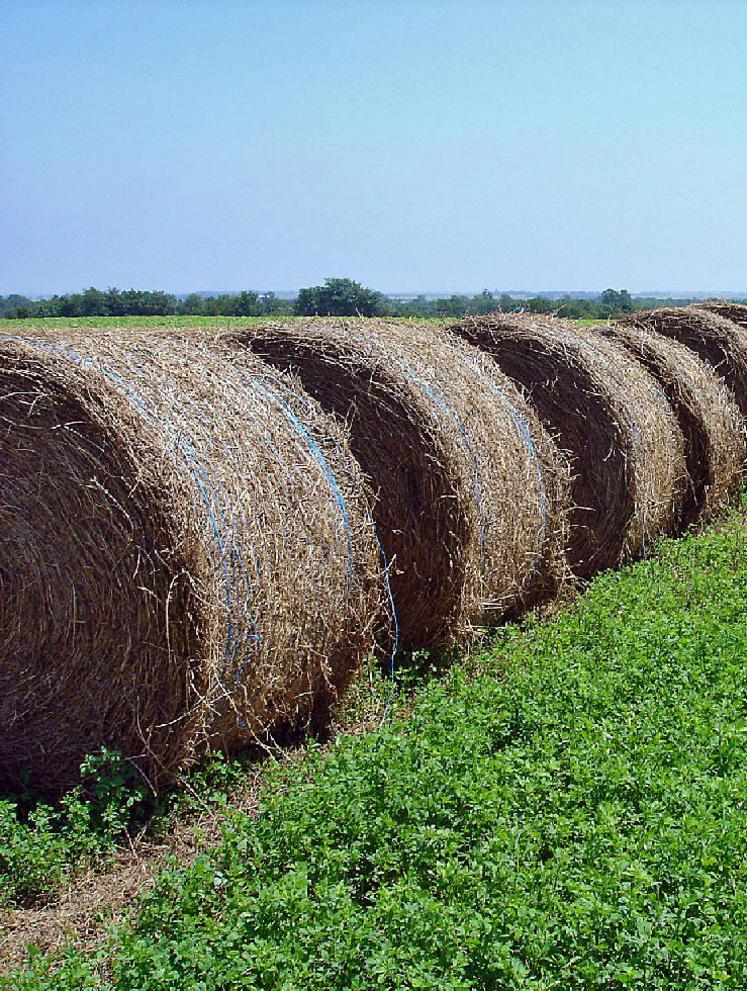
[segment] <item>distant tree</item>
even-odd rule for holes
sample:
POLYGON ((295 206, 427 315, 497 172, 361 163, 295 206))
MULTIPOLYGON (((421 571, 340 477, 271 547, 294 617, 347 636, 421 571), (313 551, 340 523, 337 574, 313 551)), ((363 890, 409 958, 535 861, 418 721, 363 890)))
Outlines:
POLYGON ((190 293, 179 303, 179 312, 188 315, 200 315, 204 313, 203 298, 197 293, 190 293))
POLYGON ((502 293, 499 298, 499 307, 502 312, 511 312, 521 308, 521 302, 515 299, 507 293, 502 293))
POLYGON ((561 300, 560 305, 555 312, 557 316, 573 319, 586 319, 594 317, 597 309, 594 303, 587 299, 575 299, 566 297, 561 300))
POLYGON ((279 300, 271 293, 261 297, 255 291, 243 291, 237 294, 220 294, 203 298, 197 293, 192 293, 179 302, 178 312, 182 314, 212 316, 258 316, 283 312, 289 312, 291 303, 279 300))
POLYGON ((110 314, 108 303, 110 294, 102 292, 93 287, 84 290, 80 298, 80 307, 81 315, 88 316, 93 316, 100 315, 105 316, 110 314))
POLYGON ((250 291, 243 291, 235 298, 234 305, 234 314, 240 316, 257 316, 262 315, 262 307, 257 293, 250 291))
POLYGON ((525 301, 525 307, 530 313, 547 314, 551 313, 557 308, 557 304, 554 300, 544 296, 535 296, 525 301))
POLYGON ((363 286, 359 283, 347 278, 327 278, 322 286, 309 287, 300 290, 295 302, 294 311, 297 315, 344 316, 371 316, 384 315, 387 311, 386 301, 382 294, 363 286))
POLYGON ((22 295, 18 294, 10 294, 6 297, 0 296, 0 318, 9 318, 33 315, 38 305, 39 304, 22 295))
POLYGON ((293 301, 291 300, 278 298, 273 292, 267 292, 260 297, 260 302, 262 313, 267 315, 290 314, 293 312, 293 301))
POLYGON ((630 312, 636 307, 627 289, 618 291, 611 289, 607 289, 601 293, 598 301, 602 307, 609 310, 611 314, 630 312))
POLYGON ((435 317, 458 318, 467 314, 521 311, 551 313, 570 318, 614 318, 633 310, 661 306, 683 306, 695 301, 690 298, 632 298, 627 290, 608 289, 594 298, 567 295, 561 298, 539 295, 530 299, 516 298, 504 292, 497 297, 487 290, 472 296, 454 294, 449 297, 431 298, 421 295, 411 299, 390 299, 349 279, 326 279, 324 285, 302 289, 296 301, 278 298, 272 292, 260 294, 253 291, 204 297, 194 292, 181 301, 166 292, 109 288, 105 292, 90 286, 82 292, 35 300, 16 294, 0 297, 0 318, 41 318, 93 316, 134 316, 183 314, 213 316, 253 316, 297 313, 307 315, 390 315, 406 317, 435 317))
POLYGON ((498 302, 489 290, 483 290, 479 296, 475 296, 470 302, 469 307, 469 312, 482 315, 496 312, 500 308, 498 302))
POLYGON ((68 294, 53 297, 53 304, 55 311, 55 315, 66 317, 76 317, 83 316, 83 295, 79 294, 68 294))
POLYGON ((22 319, 28 318, 34 316, 34 308, 32 303, 20 304, 16 306, 14 310, 10 311, 9 315, 15 318, 22 319))

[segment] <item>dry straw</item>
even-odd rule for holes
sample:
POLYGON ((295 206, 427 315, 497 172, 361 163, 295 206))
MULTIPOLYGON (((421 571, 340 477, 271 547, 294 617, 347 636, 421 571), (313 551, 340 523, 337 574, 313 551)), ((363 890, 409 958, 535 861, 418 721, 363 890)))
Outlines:
POLYGON ((380 555, 363 480, 340 428, 292 382, 249 355, 227 362, 219 349, 191 340, 141 333, 126 339, 104 331, 96 335, 0 339, 0 587, 0 784, 15 788, 24 779, 47 792, 58 792, 75 781, 81 757, 103 745, 120 749, 157 786, 210 746, 233 748, 323 718, 330 700, 344 687, 361 655, 370 649, 381 589, 380 555))
POLYGON ((741 328, 747 330, 747 304, 731 302, 722 300, 708 300, 693 307, 693 309, 702 310, 729 320, 737 325, 741 328))
POLYGON ((374 512, 379 537, 388 559, 401 645, 405 648, 445 649, 464 638, 473 626, 487 624, 552 595, 564 570, 565 512, 568 487, 567 466, 516 388, 476 351, 437 328, 377 321, 311 320, 252 328, 229 337, 238 354, 249 349, 281 369, 292 370, 324 408, 337 414, 349 427, 353 451, 367 475, 377 496, 374 512))
POLYGON ((742 467, 746 452, 743 420, 731 394, 717 374, 692 351, 675 340, 640 328, 613 324, 601 328, 601 334, 624 345, 660 384, 676 416, 685 441, 685 455, 689 479, 682 508, 681 527, 710 519, 737 490, 741 481, 742 467))
POLYGON ((634 313, 624 319, 622 325, 654 331, 678 341, 695 352, 718 373, 732 392, 743 417, 747 417, 747 335, 735 324, 714 312, 698 307, 670 307, 634 313))
POLYGON ((568 560, 577 575, 584 577, 645 553, 655 537, 672 532, 680 512, 686 474, 682 435, 661 388, 623 347, 577 325, 557 319, 512 314, 466 319, 452 329, 491 356, 502 370, 524 388, 543 422, 572 459, 574 508, 568 560))

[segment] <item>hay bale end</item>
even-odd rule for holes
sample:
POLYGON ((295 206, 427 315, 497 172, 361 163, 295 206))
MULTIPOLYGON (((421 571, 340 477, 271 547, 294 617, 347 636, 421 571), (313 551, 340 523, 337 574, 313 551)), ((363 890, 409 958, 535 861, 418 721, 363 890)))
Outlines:
POLYGON ((102 746, 118 749, 158 788, 211 746, 232 750, 322 718, 330 699, 344 689, 360 657, 371 649, 380 604, 381 564, 363 478, 349 450, 344 431, 292 382, 249 355, 228 362, 219 348, 191 339, 141 333, 124 338, 108 331, 93 335, 69 333, 58 336, 0 338, 0 631, 0 786, 9 789, 26 782, 46 793, 58 793, 77 781, 80 759, 102 746))

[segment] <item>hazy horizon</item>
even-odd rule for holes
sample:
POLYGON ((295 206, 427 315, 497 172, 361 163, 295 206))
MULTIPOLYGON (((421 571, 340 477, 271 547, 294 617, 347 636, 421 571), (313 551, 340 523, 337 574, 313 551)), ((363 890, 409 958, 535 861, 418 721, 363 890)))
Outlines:
MULTIPOLYGON (((483 287, 479 289, 383 289, 375 286, 371 287, 385 296, 448 296, 452 295, 471 296, 487 291, 497 295, 503 293, 520 296, 600 295, 605 289, 628 290, 633 298, 690 298, 747 297, 747 290, 675 290, 665 289, 639 290, 619 285, 606 286, 589 289, 517 288, 483 287)), ((132 289, 150 291, 161 291, 181 297, 194 293, 205 296, 236 295, 243 291, 253 291, 261 294, 274 293, 280 296, 295 296, 302 287, 288 288, 271 288, 255 286, 231 287, 216 289, 190 288, 182 289, 159 286, 137 286, 121 285, 116 287, 101 286, 93 287, 102 290, 116 288, 120 290, 132 289)), ((0 295, 18 294, 31 299, 46 299, 56 295, 66 295, 84 292, 90 286, 82 286, 76 288, 54 292, 21 291, 17 290, 0 291, 0 295)))
POLYGON ((747 87, 747 5, 733 0, 612 0, 603 4, 579 0, 466 0, 458 5, 434 0, 360 0, 134 1, 106 4, 0 0, 0 225, 0 293, 47 295, 109 285, 182 292, 213 285, 289 292, 343 274, 385 292, 476 292, 494 286, 565 286, 629 288, 654 285, 707 287, 672 294, 742 294, 747 280, 747 130, 741 124, 747 87), (397 289, 392 286, 464 286, 463 290, 397 289))

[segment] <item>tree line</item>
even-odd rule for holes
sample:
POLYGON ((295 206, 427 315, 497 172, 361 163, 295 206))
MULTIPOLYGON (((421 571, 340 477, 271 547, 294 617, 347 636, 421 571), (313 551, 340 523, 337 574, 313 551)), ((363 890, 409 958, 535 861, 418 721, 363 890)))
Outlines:
POLYGON ((56 295, 46 299, 34 300, 15 294, 0 298, 0 318, 40 318, 101 316, 105 317, 187 315, 216 316, 260 316, 292 311, 292 301, 279 300, 271 293, 262 296, 252 291, 203 297, 195 292, 181 299, 175 295, 161 291, 121 290, 113 288, 104 291, 91 287, 80 293, 56 295))
POLYGON ((91 287, 82 292, 35 300, 16 294, 0 297, 0 317, 11 318, 163 316, 173 315, 258 317, 283 315, 433 317, 458 317, 491 313, 520 311, 561 316, 576 319, 598 319, 615 318, 633 310, 652 306, 684 304, 692 300, 652 299, 633 298, 627 290, 607 289, 594 299, 565 297, 557 298, 540 295, 524 298, 487 291, 472 296, 455 294, 448 297, 432 298, 421 295, 411 299, 393 299, 348 278, 329 278, 321 285, 301 289, 295 299, 281 299, 272 294, 252 291, 204 296, 195 292, 183 298, 162 291, 122 290, 111 288, 104 291, 91 287))

